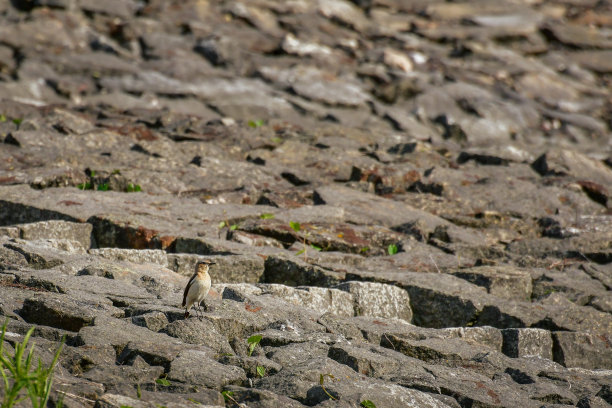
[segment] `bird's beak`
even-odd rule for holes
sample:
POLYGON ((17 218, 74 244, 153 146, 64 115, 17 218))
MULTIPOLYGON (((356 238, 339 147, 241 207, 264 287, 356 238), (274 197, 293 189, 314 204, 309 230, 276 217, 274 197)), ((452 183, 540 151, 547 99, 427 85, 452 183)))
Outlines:
POLYGON ((217 263, 216 262, 209 262, 209 265, 213 265, 217 263))

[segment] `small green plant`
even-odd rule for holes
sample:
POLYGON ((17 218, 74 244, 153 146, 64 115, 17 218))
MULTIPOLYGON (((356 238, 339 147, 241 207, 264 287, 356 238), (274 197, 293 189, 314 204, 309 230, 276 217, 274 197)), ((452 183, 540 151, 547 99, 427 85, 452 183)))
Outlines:
POLYGON ((230 402, 230 401, 239 406, 241 405, 233 398, 234 394, 234 392, 233 391, 225 390, 220 393, 223 395, 224 399, 226 402, 230 402))
POLYGON ((109 185, 108 183, 105 183, 98 185, 97 190, 100 191, 108 191, 109 189, 109 185))
POLYGON ((15 125, 19 126, 23 121, 23 119, 21 118, 13 118, 12 121, 15 125))
POLYGON ((261 119, 257 119, 259 120, 252 120, 248 121, 248 126, 252 128, 257 128, 263 126, 265 122, 261 119))
POLYGON ((320 374, 320 385, 323 390, 331 400, 337 400, 337 398, 332 395, 328 392, 324 386, 325 377, 330 377, 330 379, 334 379, 334 376, 330 374, 320 374))
POLYGON ((238 228, 238 224, 232 224, 230 225, 229 221, 222 221, 218 224, 218 228, 221 229, 221 228, 228 227, 229 230, 232 231, 236 230, 238 228))
POLYGON ((3 408, 9 408, 29 397, 34 408, 41 408, 46 407, 50 392, 53 379, 53 373, 63 346, 64 338, 59 346, 49 367, 44 367, 41 360, 38 358, 38 365, 32 371, 32 364, 34 348, 34 344, 30 347, 29 351, 26 352, 30 338, 34 330, 34 326, 29 330, 21 343, 16 343, 14 347, 14 355, 10 356, 4 349, 4 340, 8 323, 8 318, 2 327, 2 332, 0 336, 0 373, 4 387, 4 395, 1 406, 3 408), (22 389, 26 389, 27 397, 21 397, 19 396, 22 389))
POLYGON ((160 378, 156 379, 156 383, 159 385, 164 386, 170 386, 171 384, 167 379, 167 378, 163 377, 165 378, 160 378))
POLYGON ((85 182, 87 183, 81 183, 77 185, 77 188, 83 190, 92 190, 93 188, 92 184, 89 182, 85 182))
POLYGON ((296 232, 300 232, 301 228, 301 224, 298 222, 296 222, 290 221, 290 227, 296 232))
POLYGON ((136 184, 129 182, 126 189, 127 192, 138 192, 142 191, 141 186, 138 184, 136 184))
POLYGON ((249 346, 248 353, 249 358, 252 354, 255 348, 260 342, 262 340, 262 336, 260 335, 253 335, 247 339, 247 342, 249 346))
MULTIPOLYGON (((313 249, 321 252, 322 248, 311 243, 309 244, 307 243, 307 239, 310 234, 309 230, 305 232, 302 237, 303 249, 297 252, 296 255, 304 254, 304 260, 307 261, 307 247, 309 246, 313 249)), ((297 222, 290 221, 290 227, 298 234, 302 229, 301 223, 297 222)))
POLYGON ((137 398, 140 399, 141 399, 142 394, 141 393, 141 389, 140 384, 137 384, 137 390, 136 388, 137 394, 137 398))
POLYGON ((265 375, 266 371, 265 367, 261 366, 257 366, 256 369, 258 375, 263 378, 265 375))
POLYGON ((260 215, 260 218, 263 219, 272 219, 276 216, 274 214, 270 213, 264 213, 260 215))
POLYGON ((6 116, 4 114, 0 114, 0 122, 6 122, 7 120, 6 116))
POLYGON ((398 246, 394 244, 390 244, 387 249, 389 255, 394 255, 398 253, 398 246))
POLYGON ((364 408, 376 408, 376 406, 372 401, 368 400, 364 400, 359 404, 364 408))

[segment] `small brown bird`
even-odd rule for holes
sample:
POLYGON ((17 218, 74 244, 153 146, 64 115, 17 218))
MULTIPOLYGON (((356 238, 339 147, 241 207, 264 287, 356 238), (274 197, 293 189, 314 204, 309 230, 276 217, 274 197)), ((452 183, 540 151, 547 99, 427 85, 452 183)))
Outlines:
POLYGON ((185 307, 185 318, 189 317, 189 311, 193 305, 201 315, 200 303, 207 295, 211 287, 211 279, 209 273, 209 266, 215 264, 215 261, 207 260, 197 262, 194 275, 190 279, 185 288, 182 304, 182 307, 185 307))

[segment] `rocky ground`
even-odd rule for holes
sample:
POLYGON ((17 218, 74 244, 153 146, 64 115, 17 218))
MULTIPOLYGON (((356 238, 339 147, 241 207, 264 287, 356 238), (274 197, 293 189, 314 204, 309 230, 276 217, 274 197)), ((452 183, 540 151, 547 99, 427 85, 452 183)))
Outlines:
POLYGON ((36 354, 47 364, 65 336, 50 403, 54 407, 60 397, 68 408, 237 406, 256 407, 605 407, 612 403, 612 3, 594 0, 522 0, 447 2, 439 0, 246 0, 240 1, 186 0, 0 0, 0 319, 9 318, 5 346, 10 352, 33 325, 36 354), (202 318, 182 318, 181 292, 198 259, 214 258, 213 285, 202 318))

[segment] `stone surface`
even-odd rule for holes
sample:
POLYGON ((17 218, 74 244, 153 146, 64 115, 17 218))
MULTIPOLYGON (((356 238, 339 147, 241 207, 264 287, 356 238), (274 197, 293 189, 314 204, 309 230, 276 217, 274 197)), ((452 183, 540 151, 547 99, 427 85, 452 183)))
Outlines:
POLYGON ((612 366, 612 349, 610 336, 605 334, 595 335, 586 333, 574 332, 553 332, 553 346, 554 360, 568 367, 581 367, 595 369, 610 369, 612 366))
POLYGON ((48 364, 63 337, 66 341, 56 369, 49 404, 76 407, 288 406, 355 407, 368 399, 380 407, 430 406, 481 407, 605 406, 611 403, 612 272, 611 9, 609 2, 592 0, 489 1, 453 2, 439 0, 213 1, 54 0, 0 1, 0 321, 9 318, 5 346, 9 353, 33 326, 34 359, 48 364), (197 262, 209 258, 215 262, 210 271, 213 284, 198 313, 185 319, 181 296, 197 262))
POLYGON ((345 282, 338 286, 338 289, 346 291, 352 294, 354 298, 354 307, 355 315, 396 318, 403 319, 410 322, 412 318, 412 311, 410 307, 410 299, 407 292, 394 286, 375 283, 373 282, 345 282))
POLYGON ((510 357, 537 356, 548 359, 552 359, 553 345, 551 334, 548 330, 529 328, 507 329, 502 330, 503 338, 503 352, 510 357))

